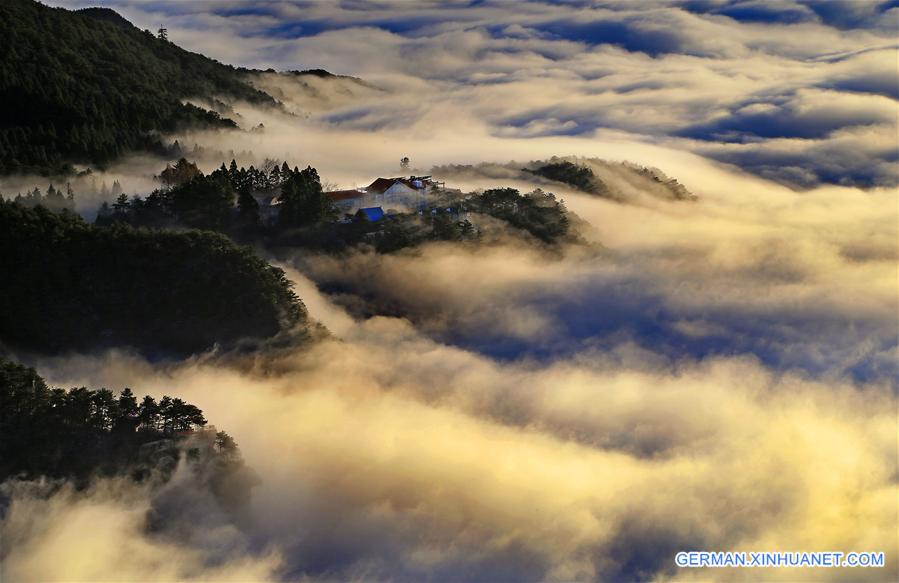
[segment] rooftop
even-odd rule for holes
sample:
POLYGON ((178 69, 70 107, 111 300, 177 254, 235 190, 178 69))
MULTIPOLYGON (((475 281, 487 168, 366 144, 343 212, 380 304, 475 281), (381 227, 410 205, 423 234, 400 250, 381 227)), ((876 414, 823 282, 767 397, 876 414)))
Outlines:
POLYGON ((361 215, 365 217, 368 221, 372 222, 376 222, 384 218, 385 214, 381 207, 371 207, 367 208, 363 208, 358 211, 357 215, 361 215))
POLYGON ((358 189, 349 189, 347 190, 342 190, 326 192, 325 194, 333 201, 349 200, 351 199, 364 197, 366 193, 362 190, 358 189))

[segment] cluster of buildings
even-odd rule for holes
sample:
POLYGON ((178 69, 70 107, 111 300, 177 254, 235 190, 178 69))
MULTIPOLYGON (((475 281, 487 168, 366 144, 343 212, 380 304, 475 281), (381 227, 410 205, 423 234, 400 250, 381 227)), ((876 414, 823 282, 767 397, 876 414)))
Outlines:
MULTIPOLYGON (((408 176, 410 177, 378 178, 367 186, 353 189, 330 191, 324 193, 332 202, 339 213, 341 220, 348 221, 360 216, 371 222, 379 221, 391 212, 421 212, 427 208, 430 194, 438 189, 445 190, 445 183, 434 180, 431 176, 408 176)), ((269 191, 252 193, 259 205, 260 215, 265 222, 273 222, 277 219, 280 201, 276 192, 269 191)))
POLYGON ((370 220, 379 220, 386 211, 398 211, 415 212, 423 210, 427 205, 427 195, 432 189, 442 188, 445 184, 433 180, 431 176, 412 176, 392 178, 378 178, 367 186, 353 189, 332 191, 325 193, 342 215, 354 216, 361 212, 370 220))

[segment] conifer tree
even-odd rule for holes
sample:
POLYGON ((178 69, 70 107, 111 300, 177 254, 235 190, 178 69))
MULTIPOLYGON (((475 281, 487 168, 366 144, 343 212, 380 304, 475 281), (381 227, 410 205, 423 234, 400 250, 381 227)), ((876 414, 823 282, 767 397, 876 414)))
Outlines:
POLYGON ((126 194, 122 193, 116 199, 112 206, 113 210, 113 216, 118 219, 123 220, 127 219, 128 212, 130 209, 130 203, 126 194))
POLYGON ((281 170, 276 163, 271 170, 269 176, 269 182, 272 187, 276 187, 281 185, 281 170))
POLYGON ((141 427, 144 429, 159 429, 159 407, 155 400, 152 396, 146 395, 142 401, 140 406, 138 415, 141 427))
POLYGON ((279 213, 279 224, 283 227, 288 228, 314 224, 333 217, 336 213, 330 200, 323 192, 319 175, 313 167, 309 166, 302 171, 298 170, 290 173, 288 179, 282 184, 281 203, 279 213))
POLYGON ((260 219, 259 212, 259 205, 248 189, 244 188, 240 190, 237 200, 238 212, 241 224, 248 226, 253 226, 258 224, 260 219))

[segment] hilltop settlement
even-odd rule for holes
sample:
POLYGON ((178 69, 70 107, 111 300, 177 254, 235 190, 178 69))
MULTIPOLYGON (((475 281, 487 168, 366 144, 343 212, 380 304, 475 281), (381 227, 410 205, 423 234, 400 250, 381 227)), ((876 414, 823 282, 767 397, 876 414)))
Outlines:
MULTIPOLYGON (((194 163, 182 158, 158 174, 160 187, 144 197, 120 192, 112 203, 103 202, 94 220, 97 226, 127 225, 152 229, 197 229, 220 232, 241 243, 250 243, 269 248, 297 247, 332 252, 364 244, 379 252, 389 252, 433 240, 452 241, 471 241, 501 234, 521 237, 540 245, 557 245, 571 239, 569 220, 563 201, 540 189, 524 194, 507 187, 466 194, 431 176, 378 177, 365 187, 324 191, 317 169, 269 161, 260 168, 238 166, 235 160, 206 175, 194 163)), ((38 190, 12 199, 23 206, 48 206, 38 190)), ((52 208, 72 208, 70 198, 66 203, 52 208)), ((55 202, 59 191, 53 188, 55 202)))

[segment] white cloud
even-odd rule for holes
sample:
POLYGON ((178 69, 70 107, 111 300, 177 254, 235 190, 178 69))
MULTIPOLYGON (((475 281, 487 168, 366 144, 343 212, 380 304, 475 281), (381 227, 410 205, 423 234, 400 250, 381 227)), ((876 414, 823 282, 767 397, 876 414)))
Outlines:
MULTIPOLYGON (((450 187, 547 187, 588 223, 584 235, 603 249, 570 248, 552 255, 507 239, 478 249, 434 243, 401 255, 323 257, 304 253, 285 259, 308 307, 336 336, 300 350, 236 361, 202 357, 183 364, 151 363, 120 353, 41 360, 41 370, 57 383, 131 387, 159 395, 176 391, 234 436, 263 481, 254 495, 253 524, 223 534, 240 550, 223 565, 203 541, 183 547, 148 534, 143 521, 153 493, 130 490, 124 505, 121 484, 40 500, 19 491, 2 531, 16 546, 4 556, 4 573, 45 581, 73 572, 84 578, 199 577, 365 579, 686 579, 711 575, 674 570, 676 550, 884 550, 888 570, 830 571, 823 576, 882 578, 896 572, 896 276, 895 55, 893 34, 875 26, 837 28, 819 5, 751 3, 755 9, 793 11, 792 24, 773 24, 667 5, 643 11, 628 3, 581 4, 396 2, 392 3, 111 2, 143 28, 166 23, 175 42, 239 64, 290 69, 320 66, 365 77, 375 88, 344 80, 255 77, 299 115, 292 116, 235 105, 245 128, 264 122, 265 133, 189 133, 176 136, 255 164, 266 156, 317 167, 324 178, 348 188, 397 171, 399 157, 409 155, 416 173, 453 163, 475 166, 446 172, 450 187), (625 203, 592 197, 522 174, 521 165, 555 155, 578 157, 613 187, 625 203), (701 197, 694 203, 670 203, 653 194, 653 182, 596 158, 658 167, 701 197), (340 306, 364 301, 381 316, 356 320, 340 306), (590 41, 590 31, 617 36, 619 47, 590 41), (301 36, 272 34, 272 25, 298 26, 301 36), (343 283, 344 296, 323 293, 321 283, 343 283), (77 536, 89 522, 92 537, 77 536)), ((131 193, 151 189, 151 166, 128 161, 109 170, 131 193)), ((761 573, 770 578, 821 578, 819 571, 761 573)), ((207 171, 223 162, 216 153, 199 160, 207 171)), ((868 22, 872 7, 854 9, 856 22, 868 22)), ((740 580, 746 573, 720 571, 714 577, 740 580)))

